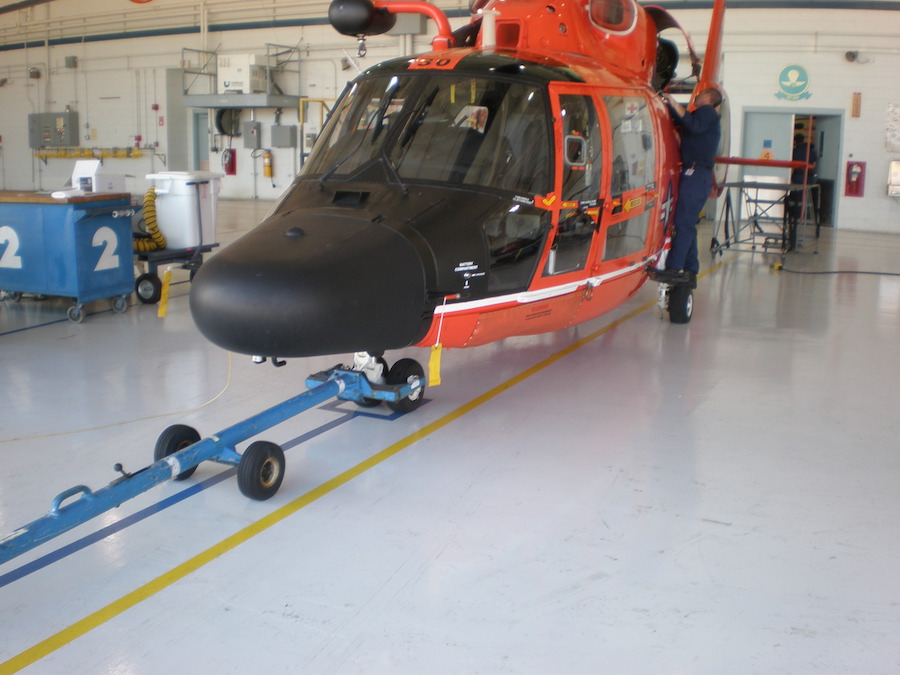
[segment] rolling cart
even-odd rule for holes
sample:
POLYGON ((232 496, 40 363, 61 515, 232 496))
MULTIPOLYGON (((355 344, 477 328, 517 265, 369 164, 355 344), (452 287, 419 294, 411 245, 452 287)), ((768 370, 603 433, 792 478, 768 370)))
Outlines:
POLYGON ((131 217, 134 212, 129 193, 90 193, 53 199, 49 194, 2 191, 0 195, 0 287, 5 297, 17 300, 25 293, 38 295, 72 297, 75 303, 67 310, 68 319, 79 324, 85 318, 84 303, 110 297, 113 311, 125 313, 134 283, 134 276, 131 255, 131 217))
POLYGON ((220 174, 205 172, 174 171, 147 175, 147 179, 155 181, 158 201, 156 205, 160 228, 170 245, 163 249, 135 253, 137 260, 146 271, 139 274, 135 280, 134 289, 139 301, 146 304, 158 303, 162 293, 162 282, 158 273, 158 267, 177 263, 181 267, 190 271, 190 279, 202 264, 203 256, 219 246, 209 241, 215 237, 216 198, 220 174))

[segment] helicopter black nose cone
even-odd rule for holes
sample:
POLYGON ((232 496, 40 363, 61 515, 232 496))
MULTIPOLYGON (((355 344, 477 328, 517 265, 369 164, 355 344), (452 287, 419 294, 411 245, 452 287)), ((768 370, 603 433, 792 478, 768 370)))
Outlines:
POLYGON ((190 295, 190 308, 197 327, 210 341, 230 351, 261 356, 294 357, 362 351, 374 352, 407 346, 422 338, 430 323, 422 259, 408 239, 395 230, 377 222, 324 214, 291 214, 266 222, 204 263, 193 280, 190 295))

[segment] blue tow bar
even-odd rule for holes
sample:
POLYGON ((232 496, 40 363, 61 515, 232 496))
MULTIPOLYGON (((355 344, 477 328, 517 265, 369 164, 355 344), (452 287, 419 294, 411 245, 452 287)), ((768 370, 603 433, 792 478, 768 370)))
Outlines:
POLYGON ((394 403, 405 401, 420 402, 426 382, 424 376, 410 378, 408 382, 397 385, 372 385, 362 373, 337 366, 307 378, 310 389, 207 438, 194 437, 168 433, 174 430, 187 430, 196 435, 192 429, 179 425, 167 429, 160 438, 160 444, 165 437, 177 443, 174 447, 161 449, 157 444, 157 461, 133 473, 123 475, 97 491, 78 485, 62 492, 53 499, 50 510, 43 516, 0 539, 0 565, 168 480, 186 478, 203 460, 237 466, 239 487, 244 494, 255 499, 267 499, 276 493, 284 474, 284 454, 277 444, 262 441, 254 442, 242 455, 235 450, 238 444, 332 398, 355 401, 378 400, 394 403))

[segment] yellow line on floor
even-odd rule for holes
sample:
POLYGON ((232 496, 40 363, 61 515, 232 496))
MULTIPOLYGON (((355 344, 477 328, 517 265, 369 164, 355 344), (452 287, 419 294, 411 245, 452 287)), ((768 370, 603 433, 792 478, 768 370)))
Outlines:
MULTIPOLYGON (((321 498, 417 442, 437 431, 620 325, 655 306, 656 300, 646 303, 579 340, 410 435, 278 509, 133 591, 4 662, 0 664, 0 675, 12 674, 34 663, 142 602, 321 498)), ((704 275, 721 267, 727 260, 705 271, 704 275)))

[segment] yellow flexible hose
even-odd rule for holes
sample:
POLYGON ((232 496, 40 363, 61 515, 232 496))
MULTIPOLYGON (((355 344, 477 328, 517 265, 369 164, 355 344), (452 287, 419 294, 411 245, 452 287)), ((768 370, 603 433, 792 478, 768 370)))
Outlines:
POLYGON ((143 199, 143 219, 145 223, 147 232, 151 238, 133 238, 133 250, 136 252, 148 252, 166 248, 166 241, 165 237, 158 227, 156 216, 155 202, 156 198, 155 188, 151 187, 146 192, 143 199))

